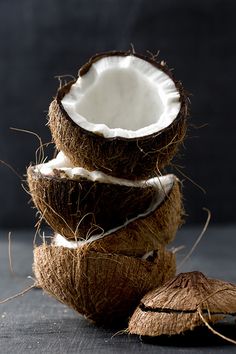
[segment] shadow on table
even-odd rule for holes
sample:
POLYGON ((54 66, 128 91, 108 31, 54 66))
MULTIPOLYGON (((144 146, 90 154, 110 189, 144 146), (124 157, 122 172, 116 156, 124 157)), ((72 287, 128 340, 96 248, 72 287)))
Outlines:
MULTIPOLYGON (((117 353, 122 353, 123 349, 130 348, 131 352, 137 351, 137 353, 145 351, 156 352, 161 347, 168 347, 172 354, 179 348, 193 348, 218 347, 227 352, 226 346, 231 350, 232 344, 213 334, 206 327, 198 328, 193 331, 181 335, 169 337, 165 336, 157 337, 153 338, 149 337, 139 337, 135 335, 128 335, 122 331, 116 330, 119 328, 97 326, 89 322, 81 316, 72 317, 68 318, 66 313, 64 318, 59 318, 50 319, 46 317, 33 322, 26 318, 18 324, 11 325, 11 327, 5 326, 2 330, 0 337, 11 340, 14 336, 15 341, 24 339, 24 346, 28 345, 37 347, 37 343, 54 345, 60 348, 60 353, 74 352, 78 349, 88 351, 98 347, 104 349, 104 353, 109 353, 112 347, 112 351, 116 349, 117 353), (143 346, 144 342, 147 345, 143 346)), ((213 327, 222 334, 235 340, 236 336, 235 324, 231 323, 221 323, 213 327)))
MULTIPOLYGON (((199 327, 192 331, 188 331, 183 334, 171 336, 165 336, 155 337, 141 336, 142 342, 161 346, 190 347, 201 347, 233 345, 233 344, 227 341, 213 333, 206 327, 199 327)), ((231 322, 229 323, 221 323, 214 325, 214 329, 221 334, 231 339, 236 340, 236 328, 235 323, 231 322)))

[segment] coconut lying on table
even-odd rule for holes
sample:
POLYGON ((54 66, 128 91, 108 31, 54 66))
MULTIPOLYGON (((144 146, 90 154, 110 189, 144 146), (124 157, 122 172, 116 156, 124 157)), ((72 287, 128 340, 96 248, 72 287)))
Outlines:
POLYGON ((220 280, 206 278, 202 273, 196 271, 188 273, 181 273, 161 287, 153 290, 146 294, 132 316, 129 323, 129 332, 134 334, 146 336, 175 335, 191 330, 198 326, 203 325, 209 322, 213 323, 227 315, 236 315, 236 285, 220 280))
POLYGON ((85 246, 72 249, 44 244, 34 249, 34 264, 33 268, 38 286, 57 299, 91 320, 108 324, 114 321, 126 319, 133 311, 144 294, 148 291, 159 286, 169 279, 173 277, 175 273, 175 255, 161 247, 153 252, 153 257, 145 259, 139 258, 129 257, 122 255, 101 253, 90 250, 90 244, 85 246))
MULTIPOLYGON (((57 158, 47 163, 28 167, 28 183, 32 199, 46 221, 54 231, 72 240, 97 239, 109 234, 123 234, 120 238, 129 236, 134 240, 145 236, 165 243, 172 239, 181 222, 182 214, 181 194, 178 179, 173 175, 169 175, 153 178, 146 181, 131 181, 112 177, 97 171, 90 172, 78 167, 72 167, 71 163, 62 152, 57 158)), ((151 244, 152 250, 155 245, 151 244)))
POLYGON ((70 158, 74 165, 83 167, 89 170, 99 170, 117 177, 131 179, 146 179, 165 166, 174 156, 186 133, 186 120, 188 113, 188 102, 187 97, 180 82, 175 81, 171 72, 164 62, 159 63, 148 57, 128 52, 109 52, 94 56, 80 69, 78 79, 71 82, 60 88, 49 109, 49 124, 56 146, 70 158))

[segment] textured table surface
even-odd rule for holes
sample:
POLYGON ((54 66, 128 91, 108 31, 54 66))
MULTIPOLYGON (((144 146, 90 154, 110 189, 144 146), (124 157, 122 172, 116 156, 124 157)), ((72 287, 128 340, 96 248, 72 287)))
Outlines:
MULTIPOLYGON (((111 353, 226 353, 236 353, 236 346, 227 343, 214 336, 205 328, 186 336, 181 336, 173 339, 167 338, 161 338, 148 342, 135 336, 117 333, 120 328, 106 328, 96 327, 70 309, 44 294, 41 290, 33 289, 25 295, 0 305, 0 353, 111 353)), ((236 260, 235 256, 236 242, 236 227, 230 226, 226 227, 213 227, 209 228, 201 242, 191 257, 179 271, 199 270, 209 276, 231 281, 236 283, 236 260)), ((7 232, 2 231, 0 235, 0 298, 2 299, 15 294, 33 283, 31 266, 32 262, 32 248, 33 232, 13 232, 11 238, 11 256, 14 275, 9 271, 8 246, 7 232)), ((186 227, 178 233, 175 246, 186 245, 185 249, 178 252, 178 265, 188 251, 201 231, 199 227, 191 228, 186 227)), ((236 329, 235 322, 231 321, 230 325, 219 325, 217 329, 236 340, 236 329)))

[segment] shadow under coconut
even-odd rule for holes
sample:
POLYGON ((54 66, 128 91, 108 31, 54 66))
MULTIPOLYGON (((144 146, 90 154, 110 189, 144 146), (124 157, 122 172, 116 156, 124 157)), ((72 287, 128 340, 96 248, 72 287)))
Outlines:
MULTIPOLYGON (((45 318, 38 321, 31 322, 27 321, 22 324, 14 324, 12 330, 15 338, 20 338, 24 335, 24 345, 32 345, 42 340, 46 347, 49 342, 61 349, 58 353, 64 353, 77 352, 78 348, 81 350, 95 350, 96 346, 104 345, 106 349, 108 347, 107 353, 109 353, 109 345, 120 344, 125 345, 128 343, 141 343, 135 336, 129 337, 125 333, 121 333, 125 327, 112 326, 108 327, 95 325, 81 316, 76 315, 76 317, 69 317, 60 319, 53 319, 45 318)), ((5 327, 1 334, 1 338, 7 338, 12 339, 12 334, 9 327, 5 327)))
MULTIPOLYGON (((168 336, 165 335, 157 337, 141 336, 142 342, 149 344, 154 344, 160 346, 191 347, 201 347, 228 346, 234 345, 213 333, 206 327, 202 326, 195 329, 191 331, 191 330, 178 335, 168 336)), ((236 339, 236 330, 235 319, 230 319, 227 323, 222 321, 212 326, 216 331, 225 336, 234 340, 236 339)))

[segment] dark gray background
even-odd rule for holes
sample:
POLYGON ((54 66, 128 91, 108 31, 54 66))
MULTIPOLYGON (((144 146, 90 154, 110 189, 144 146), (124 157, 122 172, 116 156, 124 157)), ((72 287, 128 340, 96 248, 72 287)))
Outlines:
MULTIPOLYGON (((235 183, 236 171, 234 163, 235 139, 235 74, 236 52, 235 40, 236 32, 235 18, 236 4, 235 0, 105 0, 19 0, 0 0, 0 80, 1 84, 0 105, 0 159, 12 165, 22 176, 30 162, 35 160, 34 154, 38 142, 32 135, 11 131, 10 126, 37 132, 45 142, 50 141, 50 133, 45 125, 48 105, 58 86, 56 75, 70 74, 76 75, 78 68, 94 53, 112 49, 127 50, 131 41, 139 52, 160 50, 160 59, 164 59, 174 70, 176 76, 192 94, 192 110, 191 125, 185 145, 178 163, 184 166, 183 172, 207 190, 206 196, 191 183, 186 180, 184 184, 185 205, 189 216, 188 223, 203 222, 205 217, 201 207, 206 206, 212 210, 212 222, 231 223, 235 221, 234 210, 236 185, 235 183), (194 129, 203 125, 207 123, 207 127, 194 129)), ((0 165, 0 228, 33 227, 35 213, 27 204, 29 197, 21 187, 21 181, 6 167, 0 165)))

